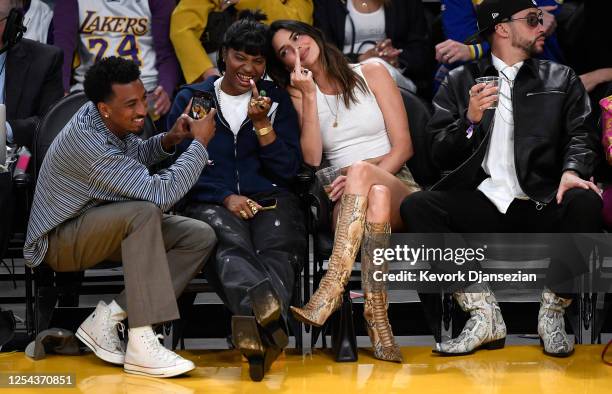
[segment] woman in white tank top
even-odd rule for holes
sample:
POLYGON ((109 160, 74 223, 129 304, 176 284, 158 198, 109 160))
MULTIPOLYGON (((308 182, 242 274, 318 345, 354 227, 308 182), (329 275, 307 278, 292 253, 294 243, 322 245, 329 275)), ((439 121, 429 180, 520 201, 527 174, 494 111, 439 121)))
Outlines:
MULTIPOLYGON (((302 152, 306 163, 317 168, 324 160, 343 169, 343 174, 333 182, 330 199, 341 202, 333 207, 336 223, 334 244, 328 270, 308 304, 301 308, 292 308, 294 316, 305 323, 320 326, 339 307, 359 246, 363 244, 362 257, 362 279, 365 296, 364 315, 376 357, 384 360, 402 362, 401 354, 396 344, 386 314, 387 294, 383 283, 372 281, 374 249, 385 247, 391 229, 401 229, 403 224, 398 213, 401 201, 418 188, 405 164, 413 153, 407 118, 400 92, 385 67, 379 64, 349 65, 342 54, 335 46, 325 42, 320 32, 307 24, 295 21, 277 21, 271 25, 269 35, 270 46, 274 53, 268 60, 268 73, 281 85, 289 90, 300 120, 302 152)), ((378 272, 383 267, 375 267, 378 272)))

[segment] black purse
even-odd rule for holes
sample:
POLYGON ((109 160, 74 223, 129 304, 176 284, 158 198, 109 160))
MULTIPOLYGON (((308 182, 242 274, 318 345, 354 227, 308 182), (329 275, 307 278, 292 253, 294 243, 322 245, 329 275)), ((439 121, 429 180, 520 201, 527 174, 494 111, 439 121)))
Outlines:
POLYGON ((333 314, 332 331, 332 350, 335 356, 336 362, 350 362, 357 361, 358 357, 357 348, 356 337, 353 318, 352 303, 350 296, 350 291, 344 291, 341 307, 333 314))

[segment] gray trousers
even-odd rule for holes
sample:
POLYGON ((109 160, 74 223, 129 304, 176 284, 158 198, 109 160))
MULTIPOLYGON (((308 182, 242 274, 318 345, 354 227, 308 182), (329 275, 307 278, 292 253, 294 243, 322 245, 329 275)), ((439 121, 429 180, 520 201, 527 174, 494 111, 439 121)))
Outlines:
POLYGON ((123 262, 125 290, 114 299, 128 314, 131 327, 139 327, 180 318, 176 300, 189 282, 202 268, 216 242, 215 232, 208 224, 193 219, 165 214, 154 204, 141 201, 130 201, 109 204, 91 208, 78 217, 64 223, 48 233, 49 247, 44 260, 56 272, 72 272, 86 270, 105 260, 123 262))

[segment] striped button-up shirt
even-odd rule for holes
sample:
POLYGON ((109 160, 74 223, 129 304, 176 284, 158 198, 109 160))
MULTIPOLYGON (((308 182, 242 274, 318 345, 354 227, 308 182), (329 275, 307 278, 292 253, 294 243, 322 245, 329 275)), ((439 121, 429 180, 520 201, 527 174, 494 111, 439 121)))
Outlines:
POLYGON ((208 154, 204 146, 194 140, 189 147, 172 166, 153 175, 149 172, 148 167, 170 156, 161 145, 161 134, 144 141, 132 133, 122 139, 118 138, 104 124, 96 107, 92 102, 88 102, 77 112, 52 143, 43 162, 37 182, 33 205, 30 216, 24 252, 26 263, 31 267, 39 265, 43 260, 48 248, 47 234, 54 228, 67 221, 102 203, 132 200, 150 201, 165 211, 171 207, 190 190, 197 180, 208 159, 208 154))

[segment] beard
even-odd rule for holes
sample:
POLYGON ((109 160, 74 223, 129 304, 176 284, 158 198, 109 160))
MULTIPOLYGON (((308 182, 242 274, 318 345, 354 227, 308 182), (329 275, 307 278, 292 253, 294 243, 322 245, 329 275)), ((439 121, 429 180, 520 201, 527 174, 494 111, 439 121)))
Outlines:
POLYGON ((543 35, 539 36, 532 40, 522 38, 515 34, 513 34, 511 41, 511 45, 516 48, 521 50, 530 57, 534 57, 541 54, 543 51, 543 44, 538 43, 540 39, 546 37, 543 35))

